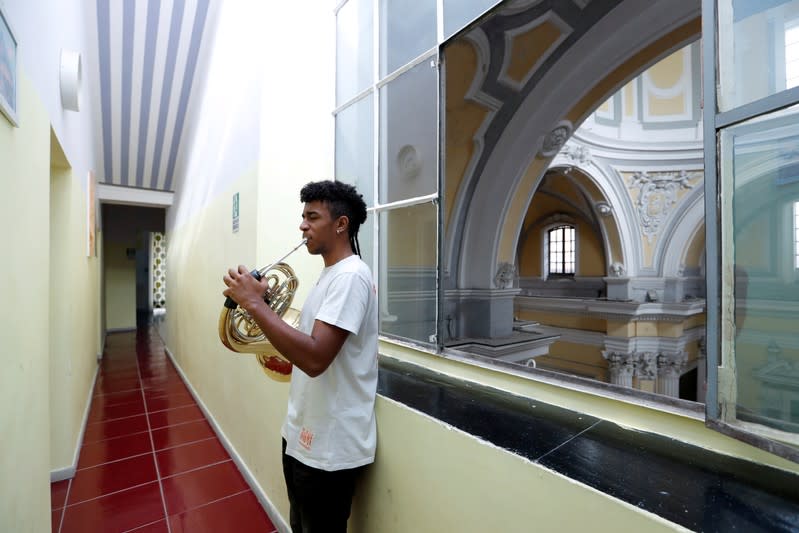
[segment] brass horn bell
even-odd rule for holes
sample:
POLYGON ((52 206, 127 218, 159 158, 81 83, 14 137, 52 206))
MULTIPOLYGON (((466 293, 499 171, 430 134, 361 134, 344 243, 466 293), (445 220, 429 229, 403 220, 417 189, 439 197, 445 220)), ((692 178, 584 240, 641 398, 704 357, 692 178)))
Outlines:
MULTIPOLYGON (((292 363, 282 356, 266 337, 250 314, 228 297, 219 318, 219 336, 222 343, 233 352, 254 354, 267 376, 280 382, 287 382, 291 379, 292 363)), ((280 318, 294 328, 298 327, 300 312, 290 306, 300 282, 293 269, 286 263, 281 261, 251 273, 257 280, 266 279, 268 288, 264 295, 264 300, 280 318)), ((283 259, 305 243, 305 239, 287 255, 283 259)))

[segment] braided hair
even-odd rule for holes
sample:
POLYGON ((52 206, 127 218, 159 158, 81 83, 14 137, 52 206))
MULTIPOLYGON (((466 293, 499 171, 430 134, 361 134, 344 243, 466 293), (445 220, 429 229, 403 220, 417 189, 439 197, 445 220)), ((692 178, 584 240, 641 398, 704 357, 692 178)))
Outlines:
POLYGON ((357 192, 354 186, 338 181, 326 180, 308 183, 300 190, 300 200, 304 203, 318 201, 325 202, 334 220, 342 216, 347 216, 349 220, 348 231, 349 240, 353 253, 361 256, 358 238, 359 227, 366 221, 367 216, 366 205, 361 194, 357 192))

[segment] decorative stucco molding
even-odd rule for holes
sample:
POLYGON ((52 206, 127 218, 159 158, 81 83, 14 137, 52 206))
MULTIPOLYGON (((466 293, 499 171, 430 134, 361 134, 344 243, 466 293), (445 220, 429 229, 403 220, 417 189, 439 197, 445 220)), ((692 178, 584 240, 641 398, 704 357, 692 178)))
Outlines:
POLYGON ((683 351, 678 351, 676 352, 662 352, 657 357, 657 367, 659 376, 673 379, 681 376, 686 366, 687 360, 687 353, 683 351))
POLYGON ((657 378, 657 370, 658 372, 657 364, 658 354, 654 352, 639 353, 636 362, 635 376, 642 380, 653 380, 657 378))
POLYGON ((586 146, 568 143, 560 149, 560 154, 568 161, 585 166, 591 162, 591 152, 586 146))
POLYGON ((422 168, 422 162, 417 150, 413 145, 405 144, 398 152, 396 159, 397 166, 401 176, 407 179, 412 179, 418 177, 422 168))
POLYGON ((613 207, 608 203, 603 201, 604 202, 597 202, 595 205, 596 210, 601 216, 606 217, 610 215, 613 211, 613 207))
POLYGON ((639 191, 636 207, 641 223, 642 231, 650 243, 659 232, 662 225, 678 202, 678 191, 694 189, 698 179, 703 177, 702 172, 688 172, 683 170, 678 172, 653 172, 639 171, 634 174, 630 183, 630 187, 639 191))
POLYGON ((512 263, 506 262, 502 262, 499 266, 494 280, 497 288, 504 289, 512 288, 516 279, 517 279, 516 268, 512 263))
POLYGON ((542 145, 539 153, 541 157, 548 158, 553 157, 559 152, 571 135, 573 131, 573 124, 569 121, 565 120, 559 122, 556 127, 551 130, 543 139, 542 145))

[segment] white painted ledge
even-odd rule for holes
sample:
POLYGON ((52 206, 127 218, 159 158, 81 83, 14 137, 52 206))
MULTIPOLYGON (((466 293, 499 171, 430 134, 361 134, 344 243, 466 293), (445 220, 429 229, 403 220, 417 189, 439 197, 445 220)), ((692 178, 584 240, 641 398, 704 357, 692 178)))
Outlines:
POLYGON ((101 203, 150 207, 170 207, 173 203, 174 192, 136 188, 104 184, 97 184, 97 196, 101 203))

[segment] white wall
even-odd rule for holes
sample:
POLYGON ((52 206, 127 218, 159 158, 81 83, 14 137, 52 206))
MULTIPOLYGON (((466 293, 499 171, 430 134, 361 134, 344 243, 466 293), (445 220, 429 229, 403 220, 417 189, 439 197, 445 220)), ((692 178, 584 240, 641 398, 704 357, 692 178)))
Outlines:
POLYGON ((88 1, 0 0, 0 5, 14 31, 18 46, 18 127, 13 127, 0 116, 0 185, 2 238, 0 246, 7 254, 0 264, 0 279, 5 280, 1 290, 14 304, 7 307, 0 328, 7 368, 3 381, 0 420, 3 430, 2 451, 6 461, 0 467, 0 531, 44 531, 50 528, 50 476, 57 470, 67 473, 74 467, 80 429, 85 414, 100 345, 98 259, 86 255, 87 176, 94 165, 92 96, 90 87, 84 86, 80 113, 61 110, 59 70, 62 47, 84 53, 84 73, 91 73, 96 66, 90 60, 93 45, 88 1), (68 163, 57 161, 58 171, 51 170, 51 127, 68 163), (51 246, 51 216, 58 229, 56 246, 51 246), (55 303, 73 303, 66 315, 55 303), (51 323, 51 314, 59 320, 51 323))
MULTIPOLYGON (((267 379, 252 356, 233 354, 222 345, 217 335, 217 324, 223 301, 222 276, 228 268, 241 263, 255 269, 282 255, 301 239, 298 227, 302 208, 298 190, 308 181, 332 177, 334 84, 334 6, 326 0, 305 2, 300 13, 295 4, 228 1, 215 4, 212 53, 198 67, 197 92, 192 94, 187 132, 177 163, 175 200, 167 215, 168 306, 164 334, 166 344, 237 455, 269 499, 265 501, 276 524, 288 518, 288 505, 282 473, 279 430, 286 411, 287 385, 267 379), (240 225, 237 233, 232 232, 232 196, 240 195, 240 225)), ((321 260, 300 250, 290 259, 302 282, 295 306, 301 306, 303 297, 321 268, 321 260)))
POLYGON ((96 24, 94 12, 95 1, 88 0, 0 0, 0 4, 12 24, 18 43, 18 64, 29 77, 48 113, 52 127, 74 172, 85 190, 88 170, 97 167, 92 132, 95 127, 96 99, 94 84, 98 78, 96 56, 96 24), (83 80, 80 96, 80 112, 66 111, 61 107, 59 74, 61 49, 76 51, 81 53, 83 80))

